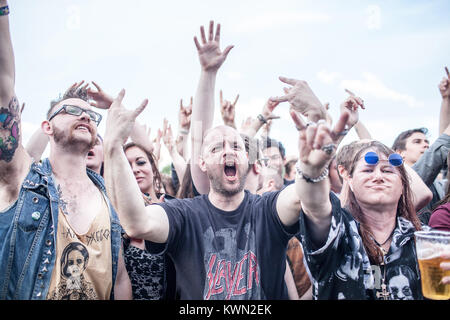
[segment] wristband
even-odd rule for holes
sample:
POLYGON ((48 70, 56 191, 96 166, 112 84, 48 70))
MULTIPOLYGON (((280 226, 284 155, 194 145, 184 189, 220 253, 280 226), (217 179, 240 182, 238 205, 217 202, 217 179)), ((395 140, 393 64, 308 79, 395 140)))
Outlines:
POLYGON ((267 123, 267 121, 262 114, 259 114, 257 117, 259 121, 260 121, 265 124, 267 123))
POLYGON ((183 129, 179 129, 179 133, 183 135, 188 135, 189 131, 190 130, 183 129))
POLYGON ((9 7, 7 4, 6 6, 0 7, 0 16, 8 15, 10 12, 9 7))
POLYGON ((302 178, 308 183, 316 183, 326 179, 328 176, 329 172, 328 168, 325 168, 323 172, 317 177, 316 178, 312 178, 306 175, 301 171, 299 167, 299 163, 297 163, 296 166, 296 170, 298 175, 302 178))

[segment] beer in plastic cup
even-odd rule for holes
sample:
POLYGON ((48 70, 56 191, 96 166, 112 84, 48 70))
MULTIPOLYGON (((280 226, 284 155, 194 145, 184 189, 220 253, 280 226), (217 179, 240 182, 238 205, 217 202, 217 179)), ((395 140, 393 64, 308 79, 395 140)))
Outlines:
POLYGON ((440 262, 450 262, 450 259, 443 259, 439 256, 445 252, 450 253, 450 232, 440 231, 416 231, 415 235, 417 256, 421 275, 421 280, 423 296, 429 299, 438 300, 445 300, 450 299, 450 284, 442 284, 441 279, 445 276, 450 276, 450 270, 445 271, 440 268, 440 262))

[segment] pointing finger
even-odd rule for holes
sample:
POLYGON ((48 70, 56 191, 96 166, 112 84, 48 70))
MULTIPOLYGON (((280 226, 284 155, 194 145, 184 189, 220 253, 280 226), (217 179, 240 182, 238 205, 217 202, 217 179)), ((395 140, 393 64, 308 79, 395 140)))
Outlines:
POLYGON ((281 76, 280 75, 279 80, 287 84, 293 85, 293 86, 299 81, 295 79, 294 79, 281 76))
POLYGON ((284 102, 288 101, 291 97, 291 95, 283 95, 285 96, 277 97, 270 97, 269 99, 273 102, 284 102))
POLYGON ((291 109, 290 108, 290 113, 291 117, 293 120, 297 129, 298 130, 300 131, 306 129, 306 124, 303 120, 298 114, 295 110, 291 109))
POLYGON ((345 128, 350 115, 348 111, 346 110, 343 112, 342 112, 335 126, 332 131, 332 133, 334 137, 338 137, 342 131, 344 131, 345 128))
POLYGON ((347 89, 344 90, 351 96, 355 97, 355 94, 349 90, 347 89))
POLYGON ((147 100, 149 99, 144 99, 144 100, 139 107, 134 110, 133 114, 135 119, 139 116, 146 107, 147 106, 149 101, 147 100))
POLYGON ((122 103, 125 93, 125 89, 121 89, 121 90, 117 96, 115 100, 115 101, 119 102, 117 104, 115 103, 114 102, 111 106, 112 108, 115 104, 116 105, 120 106, 122 103))
POLYGON ((236 104, 239 98, 239 93, 236 97, 234 102, 233 105, 237 105, 236 104))

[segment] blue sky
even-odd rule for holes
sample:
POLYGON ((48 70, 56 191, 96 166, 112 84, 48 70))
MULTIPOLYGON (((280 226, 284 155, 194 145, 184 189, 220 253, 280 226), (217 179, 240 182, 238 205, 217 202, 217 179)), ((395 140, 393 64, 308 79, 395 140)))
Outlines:
MULTIPOLYGON (((138 121, 151 125, 153 134, 162 126, 164 116, 176 129, 179 100, 187 101, 195 92, 200 70, 193 37, 199 34, 199 25, 207 25, 211 19, 222 24, 221 46, 235 45, 218 74, 216 86, 216 124, 220 124, 219 89, 223 90, 225 98, 232 100, 239 92, 240 98, 236 106, 238 127, 247 116, 257 116, 268 97, 282 94, 283 85, 278 79, 279 75, 306 80, 322 102, 330 102, 332 117, 337 120, 340 103, 346 98, 345 87, 365 99, 366 107, 360 114, 360 118, 375 138, 390 146, 398 133, 409 128, 428 127, 430 141, 438 137, 438 118, 441 99, 437 86, 444 75, 444 65, 450 66, 450 36, 450 1, 234 1, 191 1, 39 0, 10 1, 10 22, 16 61, 16 92, 20 101, 26 102, 23 120, 24 142, 39 127, 51 100, 77 80, 96 81, 107 91, 115 96, 122 87, 127 90, 124 104, 133 109, 146 97, 151 102, 138 121)), ((282 140, 289 154, 296 154, 297 134, 288 114, 288 104, 281 104, 274 112, 282 117, 273 124, 272 137, 282 140)), ((357 138, 352 131, 343 143, 357 138)), ((100 132, 105 130, 102 122, 100 132)))

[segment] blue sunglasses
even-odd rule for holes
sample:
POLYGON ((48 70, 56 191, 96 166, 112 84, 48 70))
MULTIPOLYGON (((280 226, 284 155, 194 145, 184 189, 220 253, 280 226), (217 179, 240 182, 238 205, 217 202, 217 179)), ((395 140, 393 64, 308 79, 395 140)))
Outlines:
MULTIPOLYGON (((399 166, 403 164, 403 159, 401 155, 397 153, 394 153, 389 155, 388 160, 391 165, 395 167, 399 166)), ((364 158, 367 164, 371 165, 375 165, 378 163, 379 159, 378 155, 374 152, 370 151, 365 154, 364 158)))

